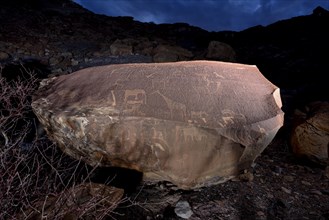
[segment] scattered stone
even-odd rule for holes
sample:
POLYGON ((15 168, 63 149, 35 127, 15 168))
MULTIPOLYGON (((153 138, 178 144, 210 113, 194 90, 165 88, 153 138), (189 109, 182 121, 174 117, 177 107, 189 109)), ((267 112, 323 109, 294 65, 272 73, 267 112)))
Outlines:
POLYGON ((284 187, 281 187, 281 188, 285 193, 290 194, 291 194, 291 190, 284 187))
POLYGON ((230 199, 226 200, 216 200, 207 202, 199 203, 193 203, 193 215, 190 219, 201 219, 199 220, 208 219, 212 219, 215 217, 213 216, 219 217, 219 216, 223 218, 224 219, 238 219, 239 211, 235 209, 237 208, 231 203, 235 203, 237 201, 232 201, 230 199))
POLYGON ((149 210, 153 213, 160 213, 164 211, 167 207, 174 207, 177 202, 181 199, 181 197, 180 193, 172 193, 172 189, 170 188, 165 188, 155 187, 157 188, 142 189, 144 197, 147 199, 147 203, 146 201, 144 205, 143 203, 143 208, 149 210))
POLYGON ((301 183, 304 185, 309 186, 313 185, 309 182, 307 181, 304 181, 302 180, 301 183))
POLYGON ((296 179, 294 178, 296 177, 292 176, 286 175, 288 176, 284 176, 283 179, 284 181, 288 182, 292 182, 296 179))
POLYGON ((73 66, 77 66, 79 63, 79 61, 74 59, 71 59, 71 65, 73 66))
POLYGON ((64 60, 64 58, 60 56, 61 57, 51 57, 49 60, 49 64, 50 66, 54 66, 58 64, 64 60))
POLYGON ((313 194, 319 195, 323 195, 321 191, 314 189, 313 188, 310 192, 313 194))
POLYGON ((182 218, 185 219, 189 219, 193 214, 192 210, 191 209, 190 204, 186 201, 178 201, 176 205, 174 210, 177 216, 182 218))
POLYGON ((62 52, 61 55, 63 57, 70 58, 74 55, 70 52, 62 52))
MULTIPOLYGON (((38 91, 32 104, 34 110, 50 137, 59 144, 62 150, 73 157, 82 159, 91 165, 114 166, 134 169, 144 173, 144 179, 150 181, 169 181, 183 189, 190 189, 222 183, 232 178, 245 169, 249 169, 256 158, 272 140, 283 123, 283 115, 279 89, 264 78, 256 67, 247 65, 212 61, 190 61, 173 63, 112 65, 89 68, 53 79, 47 79, 50 83, 38 91), (253 88, 256 83, 259 89, 253 88)), ((248 180, 254 177, 248 174, 248 180)))
POLYGON ((263 217, 265 216, 265 213, 262 211, 257 211, 257 215, 263 217))
POLYGON ((56 76, 57 76, 62 73, 63 73, 63 69, 59 68, 57 69, 52 69, 51 72, 53 74, 56 76))
POLYGON ((245 173, 239 175, 239 180, 247 182, 249 182, 253 181, 254 177, 253 173, 249 172, 245 172, 245 173))

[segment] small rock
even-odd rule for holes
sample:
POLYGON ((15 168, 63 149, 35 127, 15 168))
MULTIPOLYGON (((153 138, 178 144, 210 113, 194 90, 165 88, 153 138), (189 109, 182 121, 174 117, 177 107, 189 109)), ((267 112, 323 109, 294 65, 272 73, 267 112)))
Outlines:
POLYGON ((255 176, 251 173, 249 172, 245 172, 247 173, 244 173, 240 175, 239 176, 239 180, 247 182, 249 182, 253 181, 254 177, 255 176))
POLYGON ((309 191, 313 194, 320 195, 323 195, 321 191, 313 189, 314 190, 309 191))
POLYGON ((62 55, 60 56, 67 57, 71 57, 74 55, 70 52, 64 52, 60 54, 62 55))
POLYGON ((71 59, 71 65, 73 66, 77 66, 79 63, 79 61, 74 59, 71 59))
POLYGON ((306 181, 302 181, 300 182, 304 185, 311 186, 311 183, 306 181))
POLYGON ((185 219, 189 219, 192 215, 193 213, 189 204, 187 201, 179 201, 176 205, 175 209, 174 210, 177 216, 185 219))
POLYGON ((51 73, 54 74, 62 73, 63 71, 63 69, 59 68, 57 69, 55 69, 51 70, 51 73))
POLYGON ((63 61, 63 57, 51 57, 49 60, 49 64, 50 66, 54 66, 58 64, 63 61))
POLYGON ((285 176, 283 178, 284 181, 289 182, 293 182, 294 181, 294 177, 289 175, 285 176))
POLYGON ((49 56, 50 54, 50 50, 46 48, 45 50, 44 48, 44 54, 45 56, 49 56))
POLYGON ((284 187, 281 187, 281 188, 285 193, 290 194, 291 194, 291 190, 284 187))
POLYGON ((265 213, 262 211, 258 211, 257 214, 259 216, 265 216, 265 213))

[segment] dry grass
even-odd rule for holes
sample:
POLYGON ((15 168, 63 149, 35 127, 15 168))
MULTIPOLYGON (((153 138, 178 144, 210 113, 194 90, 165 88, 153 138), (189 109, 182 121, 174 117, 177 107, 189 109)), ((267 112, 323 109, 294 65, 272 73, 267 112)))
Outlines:
MULTIPOLYGON (((5 78, 1 76, 1 66, 0 69, 0 174, 2 181, 0 181, 0 219, 103 219, 110 216, 117 203, 122 202, 122 191, 113 194, 104 192, 109 189, 100 187, 98 191, 89 187, 90 178, 94 170, 81 161, 72 159, 61 152, 58 147, 48 140, 46 136, 42 137, 38 136, 37 122, 31 108, 31 96, 36 89, 38 80, 32 74, 28 74, 28 78, 18 78, 8 82, 5 78), (76 197, 81 194, 83 196, 76 197)), ((23 65, 21 70, 25 71, 23 65)))

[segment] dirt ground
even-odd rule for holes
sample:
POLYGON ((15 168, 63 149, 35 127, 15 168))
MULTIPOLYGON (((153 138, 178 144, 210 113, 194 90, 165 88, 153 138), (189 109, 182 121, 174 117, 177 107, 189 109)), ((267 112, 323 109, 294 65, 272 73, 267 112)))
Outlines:
POLYGON ((188 218, 192 220, 217 219, 314 219, 329 219, 329 169, 327 168, 313 166, 310 164, 303 163, 295 158, 290 151, 289 147, 282 134, 278 134, 277 136, 261 155, 257 158, 250 171, 237 178, 222 184, 193 191, 184 191, 177 189, 169 183, 160 183, 156 185, 149 185, 143 184, 138 186, 133 192, 128 195, 129 200, 118 207, 113 214, 112 218, 120 220, 124 219, 184 219, 176 215, 177 209, 175 208, 178 201, 186 201, 191 206, 185 212, 194 213, 188 218))

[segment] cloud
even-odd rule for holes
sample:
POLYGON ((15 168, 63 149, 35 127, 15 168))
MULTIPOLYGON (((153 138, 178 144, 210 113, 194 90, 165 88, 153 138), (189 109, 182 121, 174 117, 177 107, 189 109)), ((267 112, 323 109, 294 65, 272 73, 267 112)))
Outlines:
POLYGON ((279 20, 286 19, 296 16, 302 15, 311 14, 313 9, 319 5, 325 8, 329 8, 329 0, 236 0, 74 0, 79 4, 88 9, 96 13, 112 16, 132 16, 136 20, 144 22, 165 23, 169 23, 184 22, 211 31, 233 30, 238 31, 257 25, 267 25, 279 20))

